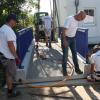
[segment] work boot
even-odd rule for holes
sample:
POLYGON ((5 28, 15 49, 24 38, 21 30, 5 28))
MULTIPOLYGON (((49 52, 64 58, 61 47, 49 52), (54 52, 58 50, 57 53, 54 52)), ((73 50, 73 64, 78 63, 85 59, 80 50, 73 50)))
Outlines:
POLYGON ((62 71, 63 75, 64 76, 68 76, 67 72, 62 71))
POLYGON ((95 82, 95 78, 94 78, 93 74, 89 74, 91 75, 87 76, 87 80, 91 82, 95 82))
POLYGON ((10 98, 16 97, 21 95, 22 94, 18 91, 14 91, 16 90, 12 91, 10 94, 8 91, 7 95, 9 99, 10 98))
POLYGON ((51 44, 50 46, 49 44, 49 48, 52 48, 51 44))
POLYGON ((46 47, 48 47, 48 44, 46 42, 46 47))
POLYGON ((63 76, 68 76, 66 72, 66 74, 63 73, 63 76))
POLYGON ((79 69, 75 69, 75 72, 78 74, 83 74, 83 72, 79 69))

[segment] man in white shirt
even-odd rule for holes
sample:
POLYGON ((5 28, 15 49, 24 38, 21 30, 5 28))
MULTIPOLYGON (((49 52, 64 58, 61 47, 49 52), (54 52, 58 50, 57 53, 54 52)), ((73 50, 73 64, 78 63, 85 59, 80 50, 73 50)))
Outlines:
POLYGON ((91 73, 87 78, 89 81, 100 80, 100 46, 98 45, 97 45, 93 48, 93 52, 94 52, 91 56, 90 62, 91 64, 91 72, 89 73, 91 73))
POLYGON ((15 33, 12 28, 16 26, 17 20, 17 18, 15 14, 9 14, 6 19, 6 24, 3 25, 0 29, 0 62, 3 66, 5 70, 6 81, 8 89, 8 95, 9 97, 16 96, 17 94, 17 92, 14 92, 13 89, 13 79, 15 78, 16 74, 16 64, 19 64, 20 62, 19 58, 16 52, 16 48, 17 46, 16 41, 16 37, 15 33))
POLYGON ((52 31, 51 27, 52 19, 50 16, 44 16, 42 19, 44 23, 45 31, 44 29, 45 33, 46 46, 51 47, 51 29, 52 31), (49 41, 49 45, 48 43, 49 41))
POLYGON ((79 13, 74 16, 70 16, 65 20, 64 27, 62 35, 62 42, 63 56, 63 61, 62 65, 63 71, 63 75, 66 76, 67 74, 66 65, 67 67, 68 52, 68 47, 70 47, 72 54, 73 61, 75 66, 75 72, 79 74, 82 74, 82 72, 79 68, 79 66, 77 58, 76 44, 74 43, 76 42, 75 39, 77 29, 78 25, 78 21, 81 21, 85 19, 86 15, 84 11, 80 11, 79 13))

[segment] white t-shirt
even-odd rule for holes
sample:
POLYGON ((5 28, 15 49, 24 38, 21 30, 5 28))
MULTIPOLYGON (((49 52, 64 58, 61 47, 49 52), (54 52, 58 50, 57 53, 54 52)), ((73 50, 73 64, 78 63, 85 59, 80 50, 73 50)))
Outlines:
POLYGON ((51 29, 51 25, 52 19, 50 16, 44 16, 42 19, 44 23, 45 27, 45 29, 51 29))
POLYGON ((78 25, 78 21, 76 20, 75 20, 74 16, 70 16, 65 20, 64 27, 65 29, 66 27, 68 31, 66 32, 66 36, 71 37, 75 37, 78 25))
POLYGON ((92 53, 91 60, 91 64, 95 64, 96 66, 96 71, 100 71, 100 49, 99 51, 93 54, 92 53))
POLYGON ((11 52, 10 51, 8 45, 8 41, 13 41, 13 43, 15 47, 16 50, 16 36, 14 32, 11 27, 7 25, 3 25, 0 29, 0 51, 3 55, 4 54, 5 57, 9 59, 15 59, 11 52))

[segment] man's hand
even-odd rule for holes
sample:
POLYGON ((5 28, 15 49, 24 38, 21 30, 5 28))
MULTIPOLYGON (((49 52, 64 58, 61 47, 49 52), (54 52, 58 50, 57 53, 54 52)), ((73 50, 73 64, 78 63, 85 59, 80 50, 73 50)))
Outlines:
POLYGON ((65 28, 63 28, 63 33, 62 31, 63 37, 63 45, 65 49, 68 45, 68 43, 66 37, 67 29, 65 28))
POLYGON ((63 44, 63 45, 65 49, 68 45, 68 43, 66 39, 64 39, 63 44))
POLYGON ((17 57, 15 58, 16 64, 17 65, 21 64, 20 63, 20 61, 19 57, 17 57))

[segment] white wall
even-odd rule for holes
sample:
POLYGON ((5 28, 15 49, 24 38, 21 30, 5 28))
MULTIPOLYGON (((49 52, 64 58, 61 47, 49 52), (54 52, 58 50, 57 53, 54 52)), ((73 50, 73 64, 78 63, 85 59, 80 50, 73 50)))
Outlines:
POLYGON ((100 6, 100 0, 80 0, 80 4, 79 9, 90 8, 95 8, 95 24, 93 25, 82 25, 85 27, 89 29, 89 43, 91 44, 96 43, 100 43, 100 10, 99 12, 100 6))
POLYGON ((64 22, 64 20, 65 20, 67 16, 74 14, 75 14, 75 11, 74 0, 56 0, 57 4, 58 11, 59 15, 60 22, 60 26, 63 26, 64 22))
MULTIPOLYGON (((80 0, 79 9, 80 10, 82 10, 86 8, 95 8, 95 12, 96 10, 95 15, 96 13, 95 18, 95 24, 93 25, 83 25, 82 23, 82 26, 89 29, 89 44, 100 43, 100 10, 99 12, 100 4, 100 0, 80 0)), ((75 13, 75 3, 74 5, 75 0, 55 0, 57 1, 59 16, 60 21, 60 25, 62 28, 65 18, 70 15, 74 15, 75 13)))

